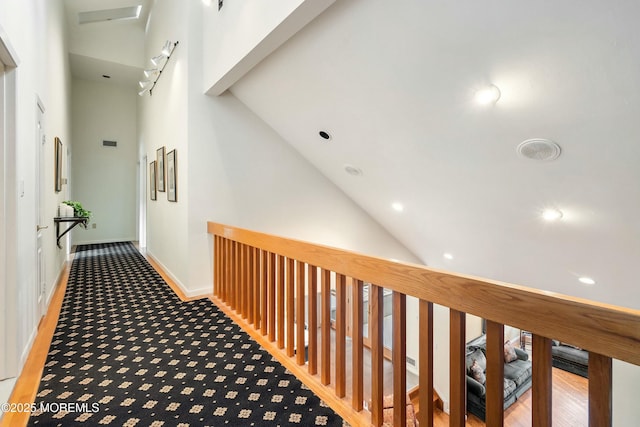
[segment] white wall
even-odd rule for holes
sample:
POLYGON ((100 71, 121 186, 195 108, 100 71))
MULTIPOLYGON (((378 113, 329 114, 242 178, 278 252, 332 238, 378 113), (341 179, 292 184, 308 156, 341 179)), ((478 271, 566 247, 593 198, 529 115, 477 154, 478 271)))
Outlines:
POLYGON ((74 79, 72 92, 73 132, 72 180, 73 190, 69 198, 81 202, 84 207, 93 212, 88 230, 77 226, 71 233, 75 244, 94 242, 136 240, 137 124, 137 96, 133 90, 111 84, 74 79), (103 140, 117 141, 117 147, 103 147, 103 140))
POLYGON ((148 177, 149 163, 156 159, 157 149, 164 146, 167 152, 173 149, 177 149, 177 170, 178 202, 168 202, 166 192, 158 192, 156 201, 149 200, 147 193, 147 252, 155 258, 180 286, 187 290, 192 289, 188 283, 189 255, 190 251, 187 234, 188 196, 188 125, 187 98, 189 82, 187 77, 188 67, 187 52, 189 44, 187 37, 187 7, 182 1, 174 0, 156 2, 150 13, 145 42, 145 55, 147 59, 158 54, 166 40, 178 41, 179 45, 175 49, 152 95, 139 98, 138 104, 140 121, 139 136, 140 152, 147 155, 148 161, 146 167, 148 177))
POLYGON ((6 33, 18 56, 19 64, 15 71, 17 84, 16 137, 16 175, 18 182, 15 192, 24 188, 24 194, 20 191, 17 200, 17 217, 15 259, 17 296, 15 301, 4 300, 0 301, 2 311, 14 306, 19 316, 13 320, 15 326, 11 331, 16 334, 17 348, 20 355, 19 368, 23 364, 37 329, 38 322, 37 309, 36 260, 36 180, 37 156, 35 136, 36 116, 36 96, 40 97, 45 107, 46 153, 50 153, 45 171, 45 197, 43 209, 48 227, 44 232, 44 246, 47 292, 51 293, 62 266, 64 252, 55 246, 53 218, 56 214, 57 203, 65 194, 54 194, 53 171, 53 137, 57 136, 70 143, 68 91, 70 86, 70 80, 66 57, 66 41, 64 22, 63 4, 61 0, 34 0, 17 2, 10 0, 0 0, 0 25, 6 33))

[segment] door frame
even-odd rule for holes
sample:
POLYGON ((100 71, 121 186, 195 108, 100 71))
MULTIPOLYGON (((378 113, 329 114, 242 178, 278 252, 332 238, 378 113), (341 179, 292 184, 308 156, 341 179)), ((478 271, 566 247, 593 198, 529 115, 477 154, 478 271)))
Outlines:
POLYGON ((0 235, 4 236, 0 240, 0 294, 2 298, 2 305, 0 313, 0 380, 17 376, 18 372, 18 347, 17 276, 17 204, 18 193, 16 165, 17 161, 16 148, 16 126, 17 95, 16 70, 19 63, 17 54, 13 48, 4 29, 0 25, 0 61, 5 69, 0 72, 0 125, 0 151, 2 155, 0 162, 0 235))

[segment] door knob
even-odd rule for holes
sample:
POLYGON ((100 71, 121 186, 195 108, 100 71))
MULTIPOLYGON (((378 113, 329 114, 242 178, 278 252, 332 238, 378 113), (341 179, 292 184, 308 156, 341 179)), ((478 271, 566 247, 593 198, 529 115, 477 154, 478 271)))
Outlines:
POLYGON ((37 231, 39 231, 43 229, 47 229, 49 227, 47 226, 43 226, 37 225, 37 231))

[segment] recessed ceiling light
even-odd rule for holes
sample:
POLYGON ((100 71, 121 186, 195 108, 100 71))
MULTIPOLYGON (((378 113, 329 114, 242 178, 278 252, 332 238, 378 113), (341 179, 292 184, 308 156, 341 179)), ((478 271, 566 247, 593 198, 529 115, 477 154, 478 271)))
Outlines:
POLYGON ((495 104, 499 99, 501 95, 500 90, 495 85, 491 85, 477 91, 475 94, 475 99, 478 104, 483 105, 495 104))
POLYGON ((391 205, 394 210, 398 212, 402 212, 404 210, 404 206, 400 203, 399 202, 395 202, 391 205))
POLYGON ((453 259, 453 255, 450 253, 445 253, 444 252, 443 257, 448 260, 452 260, 453 259))
POLYGON ((328 132, 324 131, 319 131, 319 136, 322 138, 326 140, 330 140, 331 139, 331 135, 328 132))
POLYGON ((582 283, 586 285, 593 285, 596 283, 595 280, 589 277, 580 277, 578 280, 582 283))
POLYGON ((347 165, 344 165, 344 168, 347 173, 353 176, 361 176, 363 173, 361 169, 355 166, 349 164, 345 164, 347 165))
POLYGON ((549 208, 544 210, 542 214, 542 218, 547 221, 551 222, 559 220, 563 217, 563 212, 557 209, 553 208, 549 208))

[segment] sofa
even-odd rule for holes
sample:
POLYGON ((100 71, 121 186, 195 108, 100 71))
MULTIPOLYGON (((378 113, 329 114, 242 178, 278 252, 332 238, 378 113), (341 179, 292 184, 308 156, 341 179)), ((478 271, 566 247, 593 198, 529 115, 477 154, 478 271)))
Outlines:
POLYGON ((566 343, 554 340, 552 342, 552 363, 554 367, 588 378, 588 364, 589 356, 588 351, 566 343))
MULTIPOLYGON (((486 334, 466 344, 467 411, 484 421, 486 417, 486 391, 485 387, 486 377, 486 334)), ((532 386, 532 365, 526 352, 509 344, 505 344, 505 353, 510 361, 504 364, 504 409, 508 408, 524 393, 532 386)))

